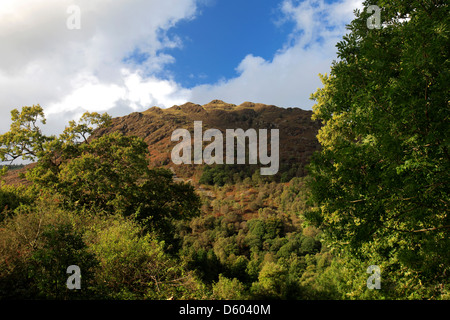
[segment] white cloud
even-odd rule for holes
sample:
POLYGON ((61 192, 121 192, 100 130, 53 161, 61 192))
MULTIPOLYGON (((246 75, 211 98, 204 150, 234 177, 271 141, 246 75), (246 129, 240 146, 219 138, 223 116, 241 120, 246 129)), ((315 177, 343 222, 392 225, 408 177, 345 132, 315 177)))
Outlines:
POLYGON ((324 0, 284 0, 280 8, 286 20, 293 21, 295 26, 285 46, 275 53, 272 61, 248 54, 236 68, 239 76, 212 84, 199 86, 188 90, 171 80, 163 79, 166 66, 175 60, 163 50, 181 46, 180 40, 175 37, 169 38, 165 32, 181 20, 195 18, 197 11, 196 3, 203 3, 207 0, 7 0, 0 0, 0 132, 7 131, 9 124, 9 113, 11 109, 39 103, 45 108, 52 133, 58 133, 69 119, 78 118, 85 110, 107 112, 116 116, 154 106, 167 107, 188 101, 203 103, 218 99, 238 104, 244 101, 251 101, 284 106, 311 107, 310 94, 321 86, 317 74, 328 72, 331 62, 335 57, 335 44, 345 32, 344 25, 353 19, 352 9, 360 7, 362 0, 345 0, 327 5, 324 0), (66 8, 75 4, 81 8, 81 30, 69 30, 66 25, 68 14, 66 8), (127 59, 134 53, 149 57, 144 63, 133 63, 127 59))
POLYGON ((180 86, 173 81, 167 80, 161 80, 155 77, 142 78, 140 74, 135 73, 127 75, 125 83, 127 89, 127 93, 124 99, 130 101, 130 106, 136 110, 152 105, 167 107, 186 102, 189 96, 189 91, 180 87, 180 86))
POLYGON ((9 124, 9 111, 15 108, 40 103, 50 117, 65 119, 68 114, 75 116, 83 110, 96 111, 104 111, 128 104, 134 109, 144 109, 153 105, 170 106, 175 102, 180 102, 186 92, 172 81, 159 79, 157 75, 164 71, 164 66, 173 62, 173 57, 163 53, 162 49, 180 46, 178 38, 168 38, 165 32, 179 20, 195 18, 196 0, 54 0, 0 0, 0 132, 6 131, 9 124), (66 22, 70 16, 66 9, 71 5, 78 5, 81 10, 81 30, 68 30, 66 22), (140 66, 124 59, 137 51, 149 58, 140 66))
POLYGON ((113 84, 103 84, 95 76, 80 73, 72 83, 72 92, 64 97, 60 102, 51 104, 46 110, 46 114, 49 116, 63 112, 85 109, 94 112, 100 112, 105 111, 114 106, 114 103, 125 95, 125 89, 119 85, 113 84))
POLYGON ((285 19, 295 22, 295 27, 288 40, 285 47, 275 54, 271 61, 251 55, 246 56, 236 69, 239 73, 238 77, 210 85, 202 85, 192 89, 192 100, 202 103, 218 98, 236 104, 246 101, 258 102, 286 107, 293 106, 309 109, 313 103, 308 97, 322 85, 317 74, 329 72, 332 60, 336 59, 336 50, 335 45, 345 33, 345 25, 351 22, 353 18, 353 9, 362 8, 362 0, 344 0, 331 4, 326 4, 324 0, 310 0, 300 1, 285 0, 280 7, 285 19))

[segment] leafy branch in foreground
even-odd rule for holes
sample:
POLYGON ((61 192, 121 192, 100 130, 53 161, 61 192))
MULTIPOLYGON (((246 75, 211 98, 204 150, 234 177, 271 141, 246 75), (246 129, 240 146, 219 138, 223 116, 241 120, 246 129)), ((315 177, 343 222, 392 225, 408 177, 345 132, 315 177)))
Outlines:
POLYGON ((395 270, 400 278, 412 273, 416 286, 408 286, 411 291, 436 290, 436 295, 448 281, 450 270, 450 230, 448 182, 450 172, 448 147, 449 127, 449 113, 448 84, 450 80, 448 45, 449 10, 447 1, 437 1, 425 5, 422 1, 379 1, 378 5, 382 8, 383 28, 370 30, 366 26, 367 12, 357 13, 357 17, 348 27, 350 33, 337 45, 339 61, 333 64, 330 75, 321 77, 324 87, 311 96, 315 101, 314 118, 324 122, 318 136, 323 149, 310 164, 312 199, 317 205, 317 210, 309 215, 310 220, 319 223, 321 228, 335 244, 358 257, 381 265, 387 270, 395 270))

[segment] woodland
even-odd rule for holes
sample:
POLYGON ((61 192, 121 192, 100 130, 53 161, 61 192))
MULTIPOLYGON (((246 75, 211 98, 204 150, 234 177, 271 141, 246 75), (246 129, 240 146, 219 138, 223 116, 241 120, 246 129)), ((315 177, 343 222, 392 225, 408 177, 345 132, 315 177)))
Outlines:
POLYGON ((305 170, 282 166, 277 176, 261 176, 257 167, 232 165, 204 165, 200 177, 179 181, 168 168, 149 166, 148 157, 152 147, 138 137, 115 132, 93 137, 96 130, 108 127, 112 118, 107 114, 85 113, 79 121, 71 121, 59 136, 45 136, 40 128, 46 123, 43 109, 39 104, 12 110, 10 131, 0 135, 0 157, 3 162, 2 175, 19 159, 32 162, 26 169, 15 167, 25 183, 15 184, 2 183, 0 189, 0 299, 103 299, 112 300, 171 299, 216 300, 289 299, 312 300, 377 299, 449 299, 450 260, 449 177, 449 10, 448 1, 418 1, 386 0, 376 2, 382 10, 381 28, 367 29, 368 12, 360 11, 348 26, 348 33, 337 45, 337 56, 328 75, 320 75, 324 86, 310 96, 314 101, 313 118, 322 124, 317 136, 321 149, 312 156, 305 170), (81 272, 81 289, 69 290, 67 267, 77 265, 81 272), (381 272, 380 289, 368 288, 369 266, 378 266, 381 272))

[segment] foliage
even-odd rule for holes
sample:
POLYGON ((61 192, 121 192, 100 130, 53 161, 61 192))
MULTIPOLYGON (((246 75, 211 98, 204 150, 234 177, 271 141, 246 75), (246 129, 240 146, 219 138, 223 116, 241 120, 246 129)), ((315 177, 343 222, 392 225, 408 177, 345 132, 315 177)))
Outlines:
POLYGON ((449 133, 448 102, 449 65, 448 48, 449 8, 445 0, 425 4, 421 1, 378 1, 383 22, 382 29, 367 29, 368 12, 357 13, 357 18, 348 26, 350 33, 337 45, 339 61, 333 64, 330 75, 321 77, 324 87, 311 96, 316 101, 313 118, 323 122, 318 138, 323 150, 314 157, 310 166, 312 199, 318 207, 307 215, 310 221, 318 223, 331 243, 367 265, 379 264, 399 283, 408 283, 407 290, 398 288, 397 296, 414 296, 413 291, 420 287, 421 297, 442 296, 448 283, 450 259, 448 193, 449 169, 448 138, 449 133))
POLYGON ((202 171, 202 174, 199 180, 200 184, 220 186, 236 184, 238 184, 244 181, 249 185, 257 186, 262 183, 273 182, 271 181, 288 183, 292 178, 305 176, 305 172, 301 163, 293 163, 291 164, 282 164, 278 173, 272 176, 260 176, 260 167, 256 165, 239 165, 235 164, 209 165, 205 165, 202 171))
POLYGON ((271 262, 265 263, 260 272, 258 278, 258 282, 253 282, 251 289, 253 295, 258 298, 262 298, 279 299, 285 297, 286 293, 287 279, 287 270, 281 265, 271 262))
POLYGON ((157 240, 134 220, 125 218, 120 215, 75 213, 58 208, 53 199, 39 201, 36 206, 23 207, 0 225, 0 290, 2 298, 51 299, 138 299, 197 298, 201 297, 201 284, 183 266, 164 252, 164 243, 157 240), (66 281, 69 276, 66 272, 69 265, 78 265, 81 271, 81 290, 69 290, 66 286, 66 281))
POLYGON ((367 29, 367 11, 356 12, 356 19, 347 27, 350 31, 337 46, 339 61, 333 63, 330 75, 321 77, 325 86, 311 96, 315 101, 314 118, 324 124, 318 136, 323 149, 313 157, 307 178, 297 178, 305 173, 302 167, 283 167, 277 177, 261 177, 256 166, 206 166, 200 179, 202 203, 190 184, 174 182, 170 171, 148 167, 148 147, 141 139, 116 133, 100 134, 111 119, 107 114, 85 113, 78 123, 71 121, 61 136, 45 136, 37 124, 46 122, 40 105, 13 110, 10 132, 0 135, 0 159, 11 162, 20 158, 38 162, 26 172, 31 187, 0 186, 0 297, 8 299, 403 299, 448 299, 449 249, 448 185, 449 177, 448 134, 448 87, 448 4, 443 1, 379 0, 377 4, 382 10, 382 29, 367 29), (82 290, 69 290, 65 285, 68 265, 78 265, 82 273, 82 290), (381 290, 369 290, 367 267, 377 265, 381 271, 381 290))
POLYGON ((0 286, 1 296, 5 298, 48 299, 69 299, 85 298, 91 295, 89 289, 93 276, 93 269, 96 263, 95 257, 88 252, 86 244, 82 241, 82 233, 76 226, 77 220, 73 215, 60 209, 51 201, 40 201, 33 206, 23 206, 18 209, 14 216, 8 218, 1 223, 0 232, 0 286), (66 270, 69 265, 78 265, 83 271, 83 285, 86 289, 81 292, 71 291, 66 288, 67 275, 66 270))
POLYGON ((213 294, 211 298, 221 300, 241 300, 245 299, 245 286, 238 280, 236 278, 230 279, 227 278, 222 275, 219 275, 219 280, 213 286, 213 294))
POLYGON ((143 234, 143 229, 136 222, 118 217, 114 220, 100 225, 94 225, 89 232, 89 250, 94 253, 100 262, 96 275, 97 289, 103 297, 115 299, 167 299, 171 297, 179 299, 196 297, 196 291, 201 288, 195 278, 173 259, 164 252, 164 243, 156 241, 150 233, 143 234))
MULTIPOLYGON (((220 215, 207 214, 177 224, 177 233, 182 243, 179 255, 188 268, 196 272, 206 285, 212 287, 212 297, 216 299, 302 299, 320 297, 315 281, 318 272, 326 269, 330 264, 331 257, 320 241, 320 233, 313 227, 302 227, 298 216, 301 212, 286 212, 274 210, 265 207, 255 216, 246 220, 233 208, 220 215), (309 267, 311 278, 310 282, 301 282, 302 276, 309 267)), ((273 201, 278 207, 290 189, 295 191, 300 182, 294 179, 290 184, 282 188, 273 201)), ((327 298, 334 293, 327 292, 321 293, 320 298, 327 298)), ((221 211, 223 203, 213 210, 221 211)), ((304 196, 299 196, 296 201, 303 201, 304 196)), ((294 204, 293 208, 302 207, 294 204)))
POLYGON ((92 135, 96 127, 101 128, 108 124, 110 118, 107 114, 85 113, 79 123, 72 121, 59 137, 43 135, 37 123, 46 123, 41 106, 34 106, 12 111, 12 123, 10 131, 0 136, 0 155, 3 161, 13 161, 19 158, 37 161, 26 173, 26 177, 32 184, 28 187, 23 186, 17 187, 2 185, 0 191, 1 216, 0 235, 0 293, 5 298, 73 299, 82 298, 135 299, 193 298, 202 296, 201 285, 175 256, 168 255, 177 248, 173 238, 173 223, 178 220, 187 219, 198 215, 200 203, 199 198, 190 184, 174 182, 171 171, 163 169, 149 169, 147 160, 148 148, 141 138, 114 133, 97 137, 92 135), (69 290, 66 286, 67 268, 72 265, 80 266, 83 290, 69 290), (169 240, 171 244, 166 246, 163 240, 169 240))
POLYGON ((171 221, 198 215, 199 200, 193 191, 193 187, 187 184, 174 182, 169 170, 148 168, 148 147, 142 139, 117 133, 113 133, 95 138, 91 137, 96 127, 102 128, 108 125, 110 118, 107 114, 85 113, 78 123, 72 120, 59 137, 43 135, 37 124, 38 120, 45 124, 45 119, 42 108, 38 105, 31 107, 24 107, 20 113, 17 109, 12 111, 12 123, 10 131, 0 136, 0 154, 3 161, 14 160, 20 157, 24 159, 38 160, 35 166, 27 171, 26 175, 36 188, 61 195, 65 208, 77 210, 83 208, 100 210, 134 216, 151 230, 159 230, 162 239, 171 239, 171 221))
POLYGON ((2 183, 0 186, 0 222, 4 220, 8 216, 12 215, 15 209, 22 205, 28 205, 34 203, 35 194, 34 190, 31 188, 23 186, 12 186, 6 185, 2 183))
POLYGON ((226 184, 233 184, 238 183, 247 178, 251 178, 255 173, 259 171, 259 167, 252 165, 205 165, 201 176, 198 182, 202 184, 222 186, 226 184))

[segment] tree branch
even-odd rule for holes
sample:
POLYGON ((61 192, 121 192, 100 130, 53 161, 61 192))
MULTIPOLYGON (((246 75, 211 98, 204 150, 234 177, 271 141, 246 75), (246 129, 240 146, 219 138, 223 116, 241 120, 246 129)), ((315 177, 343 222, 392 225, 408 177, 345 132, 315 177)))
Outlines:
POLYGON ((443 226, 431 228, 427 228, 418 230, 413 230, 410 232, 418 233, 416 232, 421 232, 434 231, 442 229, 450 229, 450 225, 447 225, 443 226))

